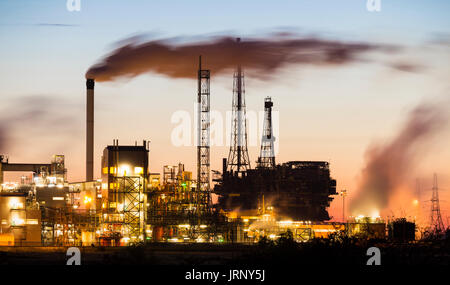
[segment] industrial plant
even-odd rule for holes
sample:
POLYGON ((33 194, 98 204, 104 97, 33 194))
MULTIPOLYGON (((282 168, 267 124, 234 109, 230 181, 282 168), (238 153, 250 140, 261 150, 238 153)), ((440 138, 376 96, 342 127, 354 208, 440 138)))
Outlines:
MULTIPOLYGON (((129 145, 121 145, 117 139, 113 139, 112 145, 105 145, 101 159, 101 179, 94 179, 94 99, 95 78, 86 79, 86 181, 68 182, 64 154, 53 155, 49 162, 37 163, 14 163, 5 155, 0 155, 0 246, 123 246, 154 242, 195 243, 254 243, 264 238, 275 240, 287 232, 291 232, 296 242, 305 242, 317 238, 325 238, 341 233, 356 237, 410 241, 415 239, 415 225, 413 221, 397 220, 387 224, 379 217, 357 217, 343 222, 331 222, 327 209, 338 194, 336 180, 332 178, 329 161, 289 161, 277 164, 274 147, 275 138, 272 121, 272 109, 276 104, 275 98, 266 97, 261 105, 264 109, 264 124, 259 156, 256 160, 256 165, 252 168, 247 145, 247 129, 244 72, 242 66, 237 66, 233 78, 231 143, 228 158, 222 158, 222 172, 210 170, 210 104, 214 97, 210 93, 210 70, 204 68, 199 56, 197 96, 195 100, 198 105, 197 146, 197 177, 182 164, 164 166, 161 173, 149 166, 149 141, 129 145), (23 176, 20 182, 4 182, 4 172, 30 172, 32 176, 23 176)), ((438 206, 434 209, 436 225, 444 230, 438 206)), ((438 200, 437 189, 433 199, 438 200)))

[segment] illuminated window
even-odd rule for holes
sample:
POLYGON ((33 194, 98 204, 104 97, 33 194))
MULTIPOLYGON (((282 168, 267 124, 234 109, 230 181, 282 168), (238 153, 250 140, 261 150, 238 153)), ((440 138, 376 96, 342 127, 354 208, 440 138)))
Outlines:
POLYGON ((134 169, 134 173, 137 174, 143 174, 143 167, 135 167, 134 169))
POLYGON ((49 183, 54 184, 56 184, 56 177, 47 177, 47 178, 49 182, 49 183))
POLYGON ((121 165, 119 168, 119 175, 122 176, 126 176, 130 174, 130 167, 127 165, 121 165))
POLYGON ((23 203, 18 200, 19 199, 14 198, 10 200, 9 205, 11 209, 22 209, 23 207, 23 203))
POLYGON ((37 225, 38 223, 38 219, 27 219, 26 224, 31 225, 37 225))
POLYGON ((11 225, 14 226, 20 226, 24 224, 24 220, 18 217, 12 217, 11 221, 11 225))

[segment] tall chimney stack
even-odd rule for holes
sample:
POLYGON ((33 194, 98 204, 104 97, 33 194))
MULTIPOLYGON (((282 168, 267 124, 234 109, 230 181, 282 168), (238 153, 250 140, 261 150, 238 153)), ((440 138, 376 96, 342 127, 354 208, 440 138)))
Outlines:
POLYGON ((95 83, 94 79, 87 79, 86 82, 87 91, 86 96, 87 101, 86 108, 86 181, 93 181, 93 171, 94 133, 94 87, 95 83))

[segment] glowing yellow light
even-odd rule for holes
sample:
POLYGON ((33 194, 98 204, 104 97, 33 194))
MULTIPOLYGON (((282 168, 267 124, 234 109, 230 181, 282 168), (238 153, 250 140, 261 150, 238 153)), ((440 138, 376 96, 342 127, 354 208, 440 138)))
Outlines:
POLYGON ((413 200, 413 205, 417 206, 419 203, 420 202, 416 199, 413 200))
POLYGON ((47 177, 47 178, 49 182, 49 183, 54 184, 56 184, 56 177, 47 177))
POLYGON ((11 225, 15 226, 19 226, 24 224, 24 220, 18 217, 12 217, 11 224, 11 225))
POLYGON ((84 198, 84 204, 88 204, 92 202, 92 198, 86 195, 84 198))
POLYGON ((23 203, 18 200, 19 199, 13 198, 12 198, 9 203, 10 208, 13 209, 22 209, 23 207, 23 203))
POLYGON ((143 174, 143 167, 135 167, 134 169, 134 173, 137 174, 143 174))
POLYGON ((130 166, 128 165, 124 165, 126 164, 122 165, 119 168, 119 175, 123 176, 127 176, 127 174, 130 174, 130 166))

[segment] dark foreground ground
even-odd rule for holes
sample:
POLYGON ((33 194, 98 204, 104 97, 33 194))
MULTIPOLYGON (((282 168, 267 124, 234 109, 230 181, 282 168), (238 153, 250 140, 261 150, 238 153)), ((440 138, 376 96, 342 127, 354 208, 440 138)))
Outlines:
MULTIPOLYGON (((172 265, 191 266, 214 265, 242 267, 249 266, 303 266, 319 265, 340 266, 365 266, 369 257, 367 253, 368 248, 375 246, 380 249, 381 257, 381 265, 450 265, 450 240, 440 240, 401 244, 382 241, 364 241, 348 240, 336 242, 328 240, 316 240, 306 243, 298 244, 287 238, 276 243, 265 241, 253 245, 237 244, 150 244, 126 247, 81 247, 81 265, 172 265)), ((69 257, 66 255, 67 247, 0 247, 0 265, 65 265, 69 257)))

